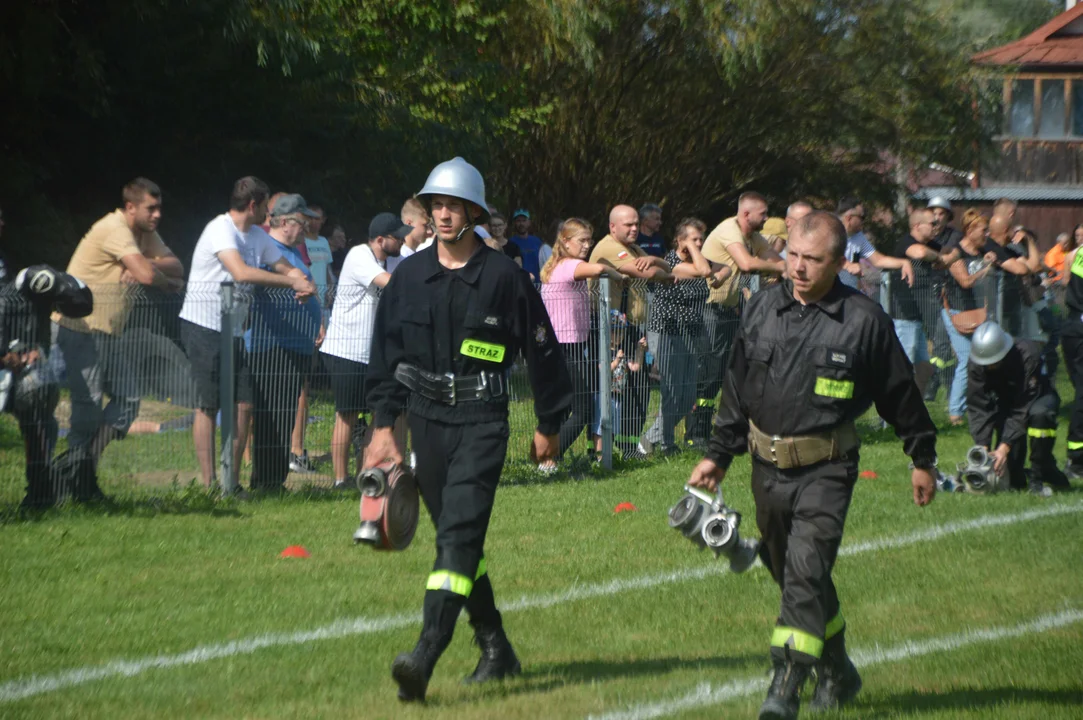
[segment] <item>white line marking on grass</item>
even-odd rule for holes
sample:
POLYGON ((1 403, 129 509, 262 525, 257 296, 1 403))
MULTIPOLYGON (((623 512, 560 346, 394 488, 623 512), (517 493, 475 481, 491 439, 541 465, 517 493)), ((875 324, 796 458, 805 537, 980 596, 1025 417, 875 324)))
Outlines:
MULTIPOLYGON (((961 633, 920 641, 906 641, 899 645, 888 648, 875 647, 851 653, 858 667, 866 667, 916 658, 935 653, 954 651, 973 645, 1037 634, 1083 621, 1083 611, 1074 609, 1042 616, 1018 625, 967 630, 961 633)), ((685 695, 668 700, 638 705, 620 711, 588 716, 588 720, 647 720, 667 716, 684 711, 719 704, 766 691, 770 681, 763 676, 728 682, 719 686, 702 683, 685 695)))
MULTIPOLYGON (((398 614, 378 617, 341 620, 313 630, 260 635, 227 643, 201 646, 182 653, 151 656, 128 660, 114 660, 101 665, 78 668, 47 675, 33 675, 0 684, 0 703, 7 703, 96 681, 117 677, 132 677, 150 670, 192 665, 228 657, 250 654, 265 648, 306 644, 316 641, 337 639, 392 630, 420 624, 421 614, 398 614)), ((699 579, 728 572, 725 564, 713 563, 697 568, 575 586, 558 593, 522 597, 502 607, 503 612, 543 609, 581 600, 699 579)), ((1083 503, 1062 503, 1019 513, 987 516, 935 526, 909 534, 842 546, 840 554, 846 556, 908 546, 967 531, 1026 522, 1038 519, 1083 511, 1083 503)))

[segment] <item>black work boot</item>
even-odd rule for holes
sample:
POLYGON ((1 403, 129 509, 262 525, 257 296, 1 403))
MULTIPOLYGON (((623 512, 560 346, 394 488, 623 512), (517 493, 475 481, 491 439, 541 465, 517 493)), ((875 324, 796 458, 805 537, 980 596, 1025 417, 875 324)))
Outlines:
POLYGON ((393 679, 399 684, 398 699, 405 702, 424 701, 428 683, 438 660, 451 641, 458 616, 465 602, 464 597, 450 591, 440 590, 427 590, 425 594, 422 631, 415 647, 411 652, 398 655, 393 662, 391 668, 393 679))
POLYGON ((481 651, 480 659, 473 673, 462 681, 466 684, 482 683, 492 680, 499 680, 521 674, 521 665, 502 627, 498 626, 476 626, 475 631, 475 641, 481 651))
POLYGON ((403 702, 424 701, 428 684, 437 661, 442 653, 442 648, 430 642, 423 636, 411 652, 398 655, 393 662, 391 668, 393 679, 399 684, 398 699, 403 702))
POLYGON ((845 651, 844 633, 840 633, 825 641, 823 656, 815 666, 817 679, 812 700, 808 708, 812 711, 833 710, 850 702, 862 688, 861 677, 845 651))
POLYGON ((759 720, 797 720, 800 703, 800 692, 809 672, 809 667, 792 661, 774 658, 774 675, 765 700, 759 712, 759 720))

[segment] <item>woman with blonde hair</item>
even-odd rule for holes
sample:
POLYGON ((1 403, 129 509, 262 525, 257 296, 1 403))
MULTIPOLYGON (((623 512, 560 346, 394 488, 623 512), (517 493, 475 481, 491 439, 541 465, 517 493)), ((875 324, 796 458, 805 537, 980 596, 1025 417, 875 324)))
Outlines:
MULTIPOLYGON (((563 223, 554 243, 552 253, 540 271, 542 286, 540 292, 565 358, 572 379, 575 394, 571 414, 561 427, 559 445, 561 454, 574 443, 584 428, 590 426, 593 405, 592 396, 596 385, 593 381, 597 359, 590 351, 590 297, 586 281, 607 275, 611 282, 621 282, 624 278, 618 271, 605 265, 586 262, 591 249, 593 228, 588 221, 578 218, 570 218, 563 223)), ((539 467, 545 472, 552 467, 539 467)))
POLYGON ((957 360, 949 400, 949 417, 952 425, 963 425, 966 410, 967 382, 967 370, 970 353, 970 333, 957 328, 952 318, 964 312, 989 308, 988 297, 975 292, 975 287, 995 269, 996 254, 985 250, 989 220, 976 209, 971 208, 964 213, 962 221, 963 237, 959 240, 958 249, 960 257, 949 266, 949 277, 945 285, 942 318, 957 360))

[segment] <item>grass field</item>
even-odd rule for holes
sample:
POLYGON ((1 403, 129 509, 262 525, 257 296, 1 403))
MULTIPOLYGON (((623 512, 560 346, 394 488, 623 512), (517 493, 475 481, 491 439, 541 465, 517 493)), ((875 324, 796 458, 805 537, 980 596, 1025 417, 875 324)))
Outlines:
MULTIPOLYGON (((477 689, 459 685, 477 660, 465 622, 436 671, 425 707, 398 705, 387 667, 396 653, 413 646, 433 543, 432 527, 424 524, 410 550, 392 556, 353 546, 350 537, 357 524, 357 497, 313 491, 243 503, 217 500, 191 487, 125 497, 110 511, 64 507, 31 521, 5 515, 0 562, 0 717, 9 718, 294 718, 539 718, 754 717, 768 679, 767 647, 779 593, 762 567, 735 577, 666 526, 666 515, 696 458, 686 455, 601 474, 531 481, 525 472, 499 491, 487 548, 488 566, 525 674, 516 680, 477 689), (307 547, 310 559, 280 559, 280 550, 295 543, 307 547), (635 504, 636 512, 613 513, 622 501, 635 504)), ((836 577, 849 625, 848 640, 861 662, 866 687, 844 718, 1083 718, 1083 493, 1065 493, 1047 501, 1020 494, 985 497, 941 494, 928 509, 913 507, 905 459, 890 432, 868 431, 861 466, 879 477, 858 482, 836 577)), ((725 486, 729 502, 752 517, 748 459, 736 461, 725 486)), ((0 468, 9 489, 19 468, 10 424, 0 424, 0 468)), ((961 459, 970 442, 964 430, 943 432, 938 449, 945 465, 961 459)), ((152 438, 133 439, 139 471, 154 470, 165 454, 152 438)))

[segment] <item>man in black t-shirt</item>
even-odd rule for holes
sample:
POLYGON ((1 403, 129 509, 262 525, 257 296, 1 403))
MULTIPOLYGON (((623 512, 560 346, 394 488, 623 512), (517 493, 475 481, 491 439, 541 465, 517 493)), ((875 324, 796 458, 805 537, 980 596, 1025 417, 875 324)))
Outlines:
MULTIPOLYGON (((924 329, 932 344, 932 356, 930 360, 936 369, 925 390, 924 397, 926 401, 935 400, 939 387, 944 386, 946 398, 950 396, 956 361, 948 333, 940 313, 942 292, 949 277, 946 270, 933 270, 930 289, 937 302, 926 302, 921 306, 924 329)), ((962 233, 950 225, 955 216, 949 200, 940 196, 931 198, 926 208, 932 213, 934 236, 927 246, 936 250, 943 255, 957 248, 962 233)), ((949 267, 950 263, 943 262, 943 268, 949 267)))
MULTIPOLYGON (((1013 337, 1019 336, 1022 330, 1022 312, 1024 301, 1024 284, 1028 275, 1038 271, 1041 265, 1041 260, 1036 243, 1024 236, 1022 244, 1012 243, 1009 221, 1006 217, 994 215, 989 224, 989 238, 983 251, 995 253, 996 264, 1003 272, 1001 279, 1003 284, 1000 326, 1013 337)), ((992 308, 997 307, 997 298, 993 296, 990 300, 988 307, 992 308)))
POLYGON ((933 234, 932 213, 924 208, 912 212, 909 219, 910 231, 898 241, 893 253, 894 257, 911 260, 914 272, 914 282, 912 287, 903 281, 893 283, 890 299, 890 314, 894 322, 896 333, 903 348, 915 369, 915 382, 922 391, 934 371, 928 352, 926 329, 924 321, 925 306, 938 301, 932 293, 933 274, 939 266, 939 246, 934 247, 930 245, 933 234))

